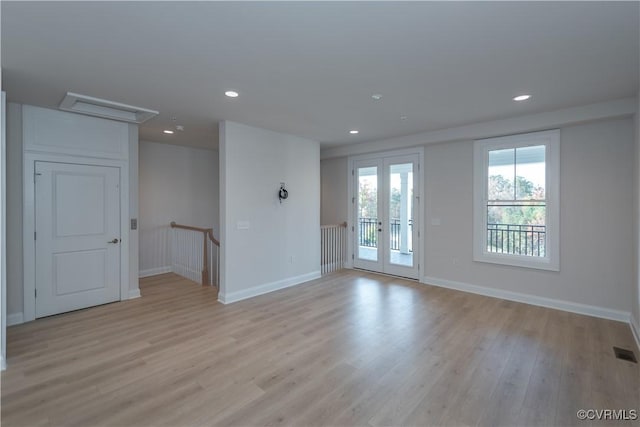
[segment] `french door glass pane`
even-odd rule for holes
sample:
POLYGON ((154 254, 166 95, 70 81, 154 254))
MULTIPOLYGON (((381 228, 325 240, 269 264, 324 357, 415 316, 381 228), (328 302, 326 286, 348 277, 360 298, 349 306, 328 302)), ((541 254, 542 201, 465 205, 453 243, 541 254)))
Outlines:
POLYGON ((359 259, 373 261, 378 261, 378 169, 375 165, 368 167, 360 167, 357 169, 358 177, 358 193, 357 197, 358 205, 358 248, 357 253, 359 259))
POLYGON ((413 223, 413 163, 403 163, 390 165, 389 186, 389 210, 388 214, 389 222, 388 226, 389 234, 389 240, 388 261, 392 264, 413 267, 412 227, 413 223))

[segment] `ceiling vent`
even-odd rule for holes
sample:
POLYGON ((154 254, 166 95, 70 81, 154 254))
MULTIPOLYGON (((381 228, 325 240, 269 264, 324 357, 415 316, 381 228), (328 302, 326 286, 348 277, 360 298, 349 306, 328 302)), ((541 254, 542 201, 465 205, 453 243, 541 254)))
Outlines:
POLYGON ((88 96, 70 92, 68 91, 58 107, 62 110, 103 118, 140 124, 159 114, 159 112, 152 110, 133 106, 88 96))

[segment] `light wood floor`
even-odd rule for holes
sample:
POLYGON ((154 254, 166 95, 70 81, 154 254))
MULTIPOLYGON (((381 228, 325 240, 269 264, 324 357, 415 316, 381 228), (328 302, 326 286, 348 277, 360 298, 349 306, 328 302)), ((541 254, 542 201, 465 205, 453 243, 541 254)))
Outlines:
MULTIPOLYGON (((640 372, 638 365, 613 358, 612 345, 636 350, 627 324, 426 286, 403 280, 346 270, 294 288, 226 306, 216 302, 215 289, 202 287, 169 274, 141 280, 142 298, 51 317, 8 329, 8 370, 2 374, 2 426, 93 426, 102 425, 135 426, 363 425, 374 426, 401 425, 601 425, 576 419, 577 408, 640 409, 640 372)), ((628 421, 617 425, 638 425, 628 421)))

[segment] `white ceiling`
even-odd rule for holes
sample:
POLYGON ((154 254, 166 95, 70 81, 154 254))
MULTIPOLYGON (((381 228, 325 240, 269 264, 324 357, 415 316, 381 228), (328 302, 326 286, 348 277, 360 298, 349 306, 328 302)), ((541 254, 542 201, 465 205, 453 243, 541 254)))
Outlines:
POLYGON ((386 138, 636 95, 639 88, 639 3, 463 2, 296 2, 132 2, 2 2, 2 86, 10 101, 56 107, 67 90, 160 111, 160 115, 141 126, 141 139, 217 148, 217 121, 230 120, 318 140, 325 147, 386 138), (169 137, 161 131, 172 126, 171 116, 186 129, 169 137), (532 93, 532 100, 517 104, 510 99, 521 93, 532 93), (225 89, 239 90, 240 97, 232 100, 224 96, 225 89), (370 98, 375 92, 384 95, 380 102, 370 98), (360 135, 349 135, 349 129, 360 129, 360 135))

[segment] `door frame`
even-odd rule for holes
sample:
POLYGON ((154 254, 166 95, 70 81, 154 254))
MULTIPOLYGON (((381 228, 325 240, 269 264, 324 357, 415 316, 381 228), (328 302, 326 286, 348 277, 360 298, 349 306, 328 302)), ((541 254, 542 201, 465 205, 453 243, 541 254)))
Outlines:
POLYGON ((113 160, 97 158, 87 158, 78 156, 32 152, 24 152, 23 167, 23 281, 24 285, 23 322, 35 320, 36 307, 35 288, 36 267, 34 234, 35 230, 35 165, 37 161, 43 162, 62 163, 95 166, 116 167, 120 169, 120 232, 121 240, 120 263, 120 302, 129 298, 129 182, 129 173, 128 160, 113 160))
POLYGON ((348 156, 347 167, 348 186, 347 197, 348 217, 347 221, 349 236, 347 239, 347 254, 351 254, 344 266, 350 269, 354 269, 355 247, 354 249, 355 230, 356 224, 354 220, 355 210, 355 190, 354 186, 355 168, 356 161, 364 160, 381 159, 388 157, 396 157, 412 155, 418 155, 418 168, 416 177, 419 185, 416 216, 419 222, 418 228, 416 234, 416 240, 412 243, 418 251, 416 258, 418 270, 418 280, 421 279, 423 269, 422 265, 424 261, 424 247, 422 236, 424 236, 425 205, 424 190, 425 192, 424 173, 424 147, 421 146, 405 149, 378 152, 352 156, 348 156))
MULTIPOLYGON (((353 249, 352 254, 351 261, 353 268, 363 269, 363 270, 379 272, 384 269, 384 255, 386 244, 386 233, 382 234, 379 231, 377 235, 376 260, 374 261, 360 258, 356 260, 355 255, 358 251, 354 243, 356 239, 355 227, 359 226, 356 215, 357 213, 356 209, 358 205, 358 196, 356 191, 355 182, 359 179, 355 172, 362 167, 373 167, 377 168, 376 178, 377 182, 376 190, 379 196, 379 189, 384 187, 386 181, 384 174, 384 158, 378 158, 364 159, 355 157, 352 161, 353 166, 350 181, 353 188, 352 209, 348 214, 352 224, 350 238, 353 249)), ((385 208, 385 202, 381 197, 377 197, 376 210, 376 220, 381 221, 383 217, 385 208)), ((382 222, 375 224, 375 228, 380 230, 382 222)))

